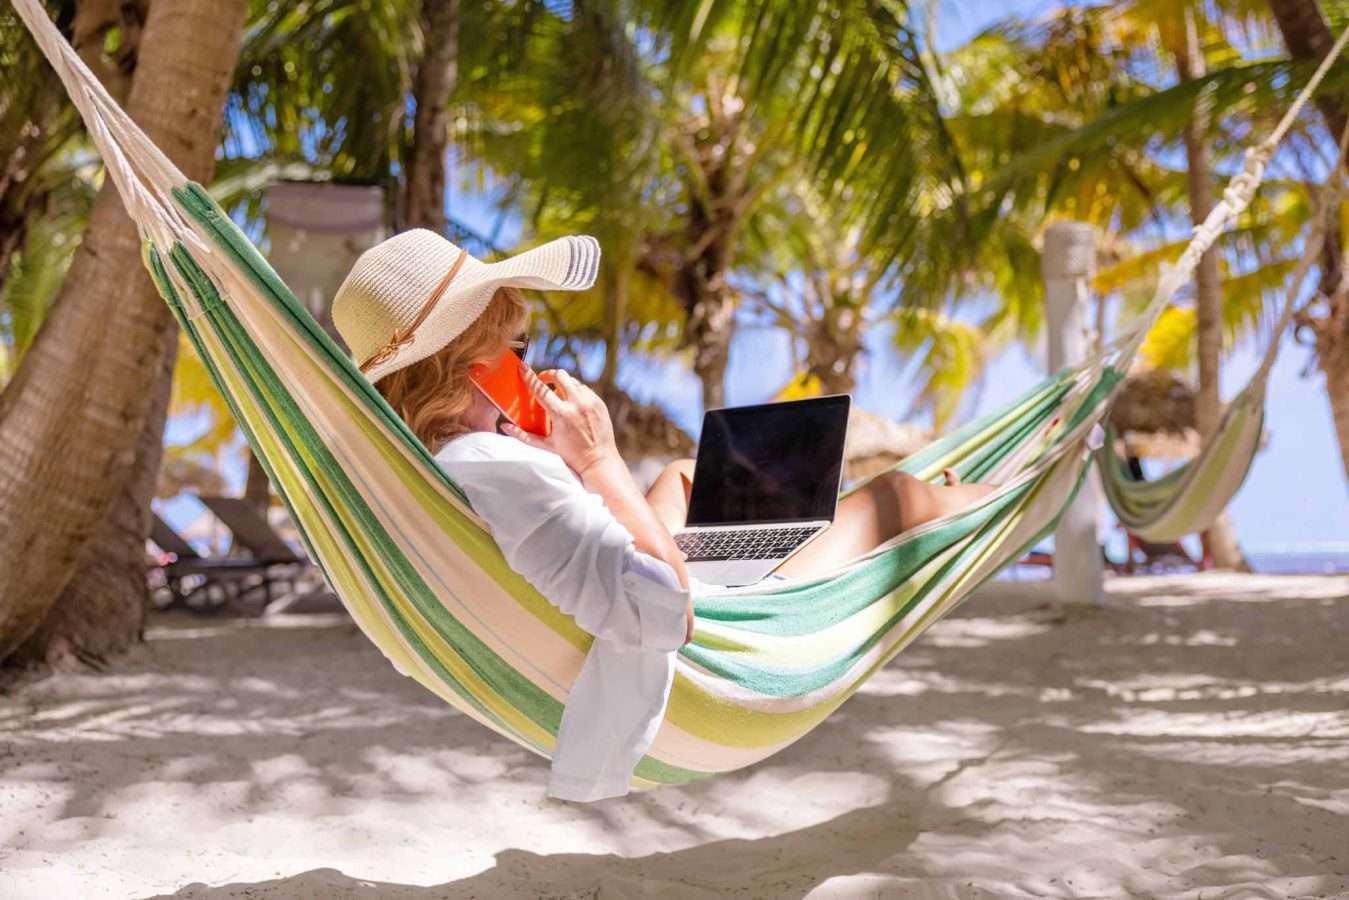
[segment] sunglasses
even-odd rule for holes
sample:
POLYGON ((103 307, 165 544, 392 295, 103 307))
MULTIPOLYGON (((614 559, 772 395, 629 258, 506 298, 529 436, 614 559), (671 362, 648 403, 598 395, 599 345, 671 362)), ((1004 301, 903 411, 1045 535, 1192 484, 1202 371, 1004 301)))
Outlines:
POLYGON ((507 344, 509 350, 522 360, 524 360, 530 344, 530 337, 527 333, 518 336, 507 344))

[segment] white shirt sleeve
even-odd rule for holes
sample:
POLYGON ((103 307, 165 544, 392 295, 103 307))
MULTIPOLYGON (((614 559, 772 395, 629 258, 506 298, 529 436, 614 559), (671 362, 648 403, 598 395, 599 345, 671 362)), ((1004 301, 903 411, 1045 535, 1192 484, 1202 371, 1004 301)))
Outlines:
POLYGON ((622 647, 673 650, 683 646, 689 591, 680 587, 669 564, 637 549, 630 531, 614 517, 599 495, 587 490, 557 454, 527 445, 511 437, 477 431, 449 442, 436 456, 489 527, 508 564, 585 631, 622 647))
POLYGON ((549 796, 579 802, 626 795, 633 769, 651 745, 663 719, 675 670, 675 651, 684 641, 689 591, 680 586, 672 565, 636 549, 630 532, 616 520, 598 495, 587 491, 559 456, 503 435, 477 432, 451 441, 435 456, 487 524, 509 565, 596 639, 570 692, 559 727, 547 789, 549 796))

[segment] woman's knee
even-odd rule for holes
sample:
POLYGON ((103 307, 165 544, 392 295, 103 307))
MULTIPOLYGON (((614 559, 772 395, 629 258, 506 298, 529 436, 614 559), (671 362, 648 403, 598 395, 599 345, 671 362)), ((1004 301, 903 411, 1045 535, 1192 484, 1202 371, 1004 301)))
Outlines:
POLYGON ((882 488, 893 501, 896 508, 890 511, 893 517, 894 526, 901 532, 915 526, 931 516, 932 486, 924 480, 903 471, 893 470, 883 476, 882 488))
POLYGON ((890 470, 877 477, 884 486, 890 490, 901 496, 910 495, 921 491, 927 483, 903 470, 890 470))

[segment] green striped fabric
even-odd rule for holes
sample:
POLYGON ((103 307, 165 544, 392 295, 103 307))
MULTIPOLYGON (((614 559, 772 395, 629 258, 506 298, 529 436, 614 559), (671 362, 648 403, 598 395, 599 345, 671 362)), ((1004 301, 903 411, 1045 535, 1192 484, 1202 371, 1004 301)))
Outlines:
MULTIPOLYGON (((185 220, 192 222, 206 250, 144 243, 144 257, 160 291, 209 369, 303 536, 306 547, 359 625, 396 667, 472 717, 544 755, 551 750, 568 690, 582 663, 590 639, 508 566, 464 497, 397 415, 306 311, 236 226, 199 185, 189 182, 171 192, 185 220)), ((897 466, 920 477, 937 478, 944 466, 1003 486, 967 512, 915 530, 828 576, 768 583, 695 598, 697 628, 694 641, 682 650, 665 722, 633 781, 638 787, 685 782, 756 762, 802 736, 851 695, 875 671, 979 585, 1053 528, 1057 515, 1081 483, 1087 457, 1082 438, 1118 379, 1115 369, 1097 365, 1048 377, 1013 404, 949 435, 897 466)))
POLYGON ((1118 447, 1119 439, 1112 429, 1107 429, 1106 443, 1095 453, 1105 495, 1122 524, 1145 541, 1170 542, 1207 529, 1219 516, 1245 480, 1259 446, 1264 423, 1264 379, 1254 380, 1228 407, 1213 438, 1195 458, 1151 482, 1133 477, 1118 447))

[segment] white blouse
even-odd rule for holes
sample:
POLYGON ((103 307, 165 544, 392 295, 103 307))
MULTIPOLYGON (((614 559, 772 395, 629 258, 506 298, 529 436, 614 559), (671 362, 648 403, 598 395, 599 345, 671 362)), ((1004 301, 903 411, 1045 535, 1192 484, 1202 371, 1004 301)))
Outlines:
POLYGON ((689 591, 680 587, 674 568, 664 561, 636 549, 631 533, 557 454, 493 432, 471 432, 447 441, 434 458, 467 496, 474 511, 485 521, 509 565, 595 639, 568 697, 561 722, 547 786, 548 795, 567 800, 592 801, 626 794, 633 768, 649 748, 662 721, 674 673, 675 652, 684 642, 689 591))

